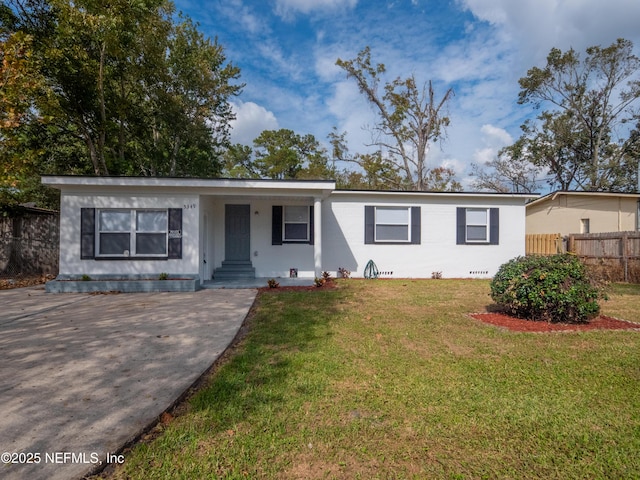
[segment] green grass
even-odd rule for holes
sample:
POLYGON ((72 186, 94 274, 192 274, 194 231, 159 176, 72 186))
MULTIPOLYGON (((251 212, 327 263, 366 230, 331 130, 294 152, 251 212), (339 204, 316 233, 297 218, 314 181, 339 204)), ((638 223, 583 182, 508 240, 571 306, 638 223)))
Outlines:
MULTIPOLYGON (((192 398, 185 414, 176 417, 154 441, 137 445, 112 478, 150 479, 239 478, 354 478, 373 479, 433 478, 456 479, 497 478, 640 478, 640 332, 630 331, 536 334, 511 332, 483 324, 466 314, 484 310, 490 303, 488 282, 467 280, 375 281, 339 280, 337 288, 304 292, 272 291, 260 295, 247 335, 209 381, 209 385, 192 398)), ((627 311, 639 316, 640 288, 616 285, 603 313, 616 316, 627 311)))
POLYGON ((602 303, 602 313, 611 316, 624 319, 633 322, 640 323, 640 285, 636 284, 631 284, 620 283, 610 285, 609 289, 609 301, 602 303))

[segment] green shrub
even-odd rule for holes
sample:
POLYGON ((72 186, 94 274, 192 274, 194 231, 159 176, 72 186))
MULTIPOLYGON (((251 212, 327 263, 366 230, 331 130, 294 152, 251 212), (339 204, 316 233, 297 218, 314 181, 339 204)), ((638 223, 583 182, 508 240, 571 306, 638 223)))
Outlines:
POLYGON ((597 316, 600 311, 598 300, 605 297, 600 290, 591 280, 586 268, 577 257, 567 254, 562 255, 517 257, 502 265, 491 283, 491 297, 500 306, 515 316, 532 320, 573 323, 585 322, 597 316))

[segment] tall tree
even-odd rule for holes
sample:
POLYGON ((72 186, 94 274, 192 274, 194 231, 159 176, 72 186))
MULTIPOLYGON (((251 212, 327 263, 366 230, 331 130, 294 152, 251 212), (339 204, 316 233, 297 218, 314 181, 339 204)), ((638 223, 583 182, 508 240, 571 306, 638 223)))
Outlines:
POLYGON ((240 144, 234 144, 229 146, 223 155, 223 168, 222 175, 228 178, 260 178, 254 167, 253 162, 253 151, 251 147, 240 144))
POLYGON ((312 134, 300 135, 288 129, 265 130, 253 141, 255 158, 252 168, 261 178, 286 179, 304 178, 311 179, 324 179, 333 177, 333 173, 328 163, 326 152, 312 134))
POLYGON ((619 39, 607 48, 596 46, 587 48, 584 60, 572 48, 565 53, 556 48, 551 50, 544 68, 532 67, 520 81, 519 104, 531 103, 537 108, 544 104, 552 107, 539 115, 537 126, 529 123, 524 126, 522 141, 528 144, 527 152, 535 164, 547 168, 552 176, 551 183, 563 189, 576 188, 588 190, 623 190, 636 189, 631 180, 637 170, 638 157, 632 154, 638 147, 638 139, 627 126, 639 120, 640 76, 640 58, 633 54, 633 43, 627 40, 619 39))
MULTIPOLYGON (((29 67, 38 71, 33 77, 42 83, 37 89, 24 89, 26 109, 16 100, 14 111, 21 109, 30 114, 20 116, 20 122, 1 122, 0 128, 3 144, 0 154, 1 163, 11 169, 16 157, 31 158, 39 171, 46 173, 140 174, 145 175, 215 175, 221 171, 221 156, 229 140, 229 122, 233 117, 228 98, 239 93, 243 85, 235 84, 240 70, 226 60, 223 49, 217 42, 206 39, 188 18, 176 17, 173 4, 167 0, 114 0, 106 3, 94 0, 10 0, 0 11, 2 51, 21 40, 28 47, 29 67)), ((12 84, 19 83, 18 69, 13 68, 10 72, 12 84)))
MULTIPOLYGON (((404 79, 399 77, 385 84, 380 92, 380 83, 387 68, 382 64, 372 65, 371 60, 370 48, 366 47, 352 60, 337 59, 336 64, 347 72, 347 78, 353 78, 357 83, 359 90, 378 113, 380 120, 372 129, 373 145, 377 146, 383 155, 395 164, 404 177, 403 185, 397 186, 418 190, 425 190, 428 186, 429 169, 426 163, 427 155, 433 143, 442 138, 449 123, 449 119, 445 112, 446 106, 453 94, 453 90, 449 88, 441 99, 437 100, 431 80, 420 87, 413 75, 404 79)), ((353 160, 357 162, 359 157, 354 156, 353 160)))

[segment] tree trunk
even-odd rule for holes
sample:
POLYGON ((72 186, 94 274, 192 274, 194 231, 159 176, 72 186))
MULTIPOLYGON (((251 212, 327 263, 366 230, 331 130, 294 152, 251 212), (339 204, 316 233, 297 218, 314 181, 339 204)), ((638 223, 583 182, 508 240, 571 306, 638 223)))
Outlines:
POLYGON ((108 175, 108 170, 106 165, 104 152, 106 135, 106 111, 104 89, 104 63, 105 59, 106 43, 103 42, 100 55, 98 86, 100 106, 100 123, 98 135, 98 145, 97 152, 100 165, 105 175, 108 175))
POLYGON ((180 146, 180 137, 178 134, 175 138, 175 140, 172 152, 170 164, 170 176, 175 176, 177 164, 177 159, 180 146))

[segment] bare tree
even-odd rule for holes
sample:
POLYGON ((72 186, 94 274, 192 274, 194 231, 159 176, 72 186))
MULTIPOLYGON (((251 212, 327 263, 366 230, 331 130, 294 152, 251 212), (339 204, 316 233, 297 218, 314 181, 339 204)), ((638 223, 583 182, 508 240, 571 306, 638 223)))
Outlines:
POLYGON ((477 190, 504 193, 534 193, 540 188, 539 178, 544 170, 530 162, 526 144, 520 139, 514 145, 501 149, 497 157, 484 165, 472 164, 473 188, 477 190))
POLYGON ((404 178, 404 187, 416 190, 425 190, 428 186, 429 170, 426 164, 426 158, 432 144, 444 136, 446 128, 449 124, 449 118, 444 112, 448 101, 453 95, 453 90, 449 88, 441 99, 437 100, 431 80, 419 88, 413 75, 405 79, 398 78, 384 85, 383 92, 379 91, 381 76, 387 71, 383 64, 371 65, 370 47, 366 47, 352 60, 337 60, 336 64, 347 72, 347 77, 355 79, 360 91, 371 105, 375 108, 380 119, 378 123, 372 127, 373 144, 398 167, 404 178))

